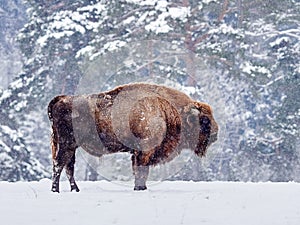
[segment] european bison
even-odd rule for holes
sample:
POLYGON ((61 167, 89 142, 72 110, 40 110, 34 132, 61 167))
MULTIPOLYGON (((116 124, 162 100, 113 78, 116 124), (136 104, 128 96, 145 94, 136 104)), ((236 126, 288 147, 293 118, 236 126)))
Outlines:
POLYGON ((59 192, 59 180, 61 172, 65 168, 72 190, 79 191, 74 179, 75 151, 79 146, 92 155, 100 157, 105 154, 117 152, 128 152, 132 154, 132 166, 135 177, 135 183, 134 190, 145 190, 147 177, 149 172, 149 166, 155 165, 169 161, 178 155, 183 148, 191 148, 200 157, 204 156, 209 145, 217 140, 218 126, 213 116, 211 107, 207 104, 195 101, 181 92, 164 86, 141 83, 135 83, 117 87, 110 91, 90 95, 70 96, 56 96, 48 105, 48 115, 52 125, 52 136, 51 140, 53 164, 53 175, 52 192, 59 192))

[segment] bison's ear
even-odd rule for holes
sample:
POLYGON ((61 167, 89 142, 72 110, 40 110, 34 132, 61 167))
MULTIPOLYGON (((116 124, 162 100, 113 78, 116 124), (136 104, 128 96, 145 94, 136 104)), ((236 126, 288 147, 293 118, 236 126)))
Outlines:
POLYGON ((212 110, 211 106, 205 103, 199 102, 195 102, 195 104, 194 102, 195 106, 201 113, 210 115, 212 114, 212 110))

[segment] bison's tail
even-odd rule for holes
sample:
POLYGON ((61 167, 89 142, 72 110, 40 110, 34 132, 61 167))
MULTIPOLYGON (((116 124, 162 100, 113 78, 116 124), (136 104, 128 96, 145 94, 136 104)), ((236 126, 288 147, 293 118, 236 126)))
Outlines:
POLYGON ((53 116, 52 114, 53 110, 53 106, 59 101, 66 96, 61 95, 63 96, 57 96, 52 99, 48 105, 48 117, 51 122, 53 121, 53 116))
POLYGON ((57 129, 53 123, 53 106, 65 96, 57 96, 51 100, 48 106, 48 115, 49 119, 52 123, 52 127, 51 142, 52 158, 55 159, 58 151, 58 134, 57 129))

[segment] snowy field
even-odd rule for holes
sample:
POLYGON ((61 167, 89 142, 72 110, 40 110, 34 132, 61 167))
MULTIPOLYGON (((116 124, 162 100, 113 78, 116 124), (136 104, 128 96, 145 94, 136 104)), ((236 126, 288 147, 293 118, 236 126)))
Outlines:
POLYGON ((78 182, 81 193, 70 193, 68 183, 62 181, 60 194, 49 192, 51 181, 46 179, 39 182, 20 182, 16 183, 0 182, 0 206, 1 224, 10 225, 46 225, 50 224, 61 225, 103 225, 117 224, 124 225, 158 225, 162 224, 171 225, 183 224, 190 225, 202 224, 215 225, 221 224, 228 225, 300 225, 300 183, 237 183, 215 182, 210 183, 202 182, 197 183, 191 182, 163 182, 150 185, 148 190, 143 192, 134 192, 130 184, 111 183, 106 181, 92 182, 78 182))

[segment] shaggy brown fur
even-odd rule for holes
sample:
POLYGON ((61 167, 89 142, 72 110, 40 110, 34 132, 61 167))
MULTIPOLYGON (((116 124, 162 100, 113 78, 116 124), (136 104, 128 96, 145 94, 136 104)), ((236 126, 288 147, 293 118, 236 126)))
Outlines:
POLYGON ((59 180, 61 172, 65 167, 71 186, 71 190, 79 191, 74 179, 75 151, 79 146, 91 154, 100 157, 105 154, 117 152, 128 152, 132 154, 132 165, 135 176, 135 190, 146 190, 146 182, 150 166, 169 161, 178 155, 183 148, 191 148, 199 156, 204 156, 209 145, 217 139, 218 126, 213 117, 211 107, 207 104, 195 101, 183 93, 167 87, 151 84, 135 83, 117 87, 110 91, 97 94, 82 96, 56 96, 48 105, 48 115, 52 125, 52 139, 53 177, 52 191, 59 192, 59 180))

